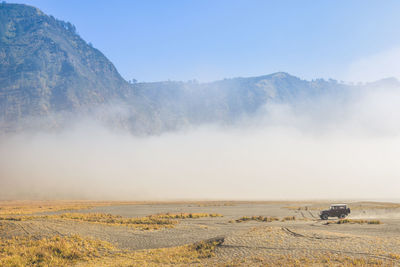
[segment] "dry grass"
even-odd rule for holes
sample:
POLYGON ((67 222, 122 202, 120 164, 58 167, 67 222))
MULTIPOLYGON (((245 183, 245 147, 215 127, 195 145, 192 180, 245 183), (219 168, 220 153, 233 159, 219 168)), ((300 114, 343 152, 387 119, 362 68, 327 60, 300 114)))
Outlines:
POLYGON ((12 239, 0 239, 0 266, 60 266, 71 265, 80 261, 88 261, 88 260, 100 257, 105 256, 115 249, 111 244, 106 242, 97 240, 85 239, 77 235, 74 235, 69 237, 63 237, 57 236, 50 238, 45 238, 37 240, 27 237, 16 237, 12 239))
POLYGON ((388 255, 391 259, 400 260, 400 254, 390 253, 388 255))
POLYGON ((62 214, 54 215, 32 216, 9 216, 0 216, 0 220, 15 221, 22 221, 39 219, 54 220, 69 220, 81 222, 96 223, 107 225, 120 226, 127 226, 143 230, 155 230, 165 228, 172 228, 178 222, 173 220, 154 216, 151 216, 139 218, 123 218, 122 216, 118 216, 110 214, 100 213, 66 213, 62 214))
POLYGON ((38 218, 45 217, 49 217, 47 216, 35 216, 17 215, 0 215, 0 221, 23 221, 32 220, 38 218))
POLYGON ((215 213, 160 213, 162 214, 158 214, 149 216, 149 218, 166 219, 191 219, 209 217, 223 217, 223 215, 215 213))
POLYGON ((84 222, 99 223, 109 225, 120 225, 133 227, 139 229, 148 230, 152 230, 164 228, 172 228, 178 222, 168 219, 160 218, 151 216, 139 218, 122 218, 124 217, 109 214, 99 213, 65 213, 65 214, 49 216, 49 217, 59 219, 57 218, 84 222))
POLYGON ((282 222, 289 221, 295 221, 296 219, 296 217, 294 216, 288 216, 281 219, 282 222))
POLYGON ((234 222, 240 223, 241 222, 250 221, 267 222, 279 221, 279 218, 273 217, 254 216, 251 217, 244 216, 240 218, 235 220, 234 222))
POLYGON ((184 266, 203 266, 204 260, 209 259, 215 255, 215 250, 219 243, 214 241, 204 241, 192 245, 188 245, 169 248, 154 249, 129 252, 126 251, 118 254, 87 262, 83 262, 80 266, 169 266, 173 265, 184 266))
POLYGON ((108 225, 121 226, 129 226, 137 229, 146 230, 155 230, 165 228, 172 228, 179 222, 173 219, 193 219, 207 217, 222 217, 222 214, 208 213, 169 213, 159 214, 138 218, 123 218, 125 217, 110 214, 100 213, 62 213, 64 214, 50 215, 0 215, 0 220, 15 221, 23 221, 39 219, 67 220, 71 220, 80 222, 97 223, 108 225))
POLYGON ((319 211, 324 210, 329 208, 330 204, 331 203, 326 202, 322 202, 320 203, 315 203, 303 205, 292 205, 284 206, 283 208, 296 211, 294 210, 301 211, 301 210, 308 211, 319 211))
POLYGON ((274 217, 255 216, 247 217, 249 216, 244 216, 238 219, 229 221, 232 222, 230 223, 236 222, 238 223, 248 221, 268 222, 279 221, 283 222, 288 221, 303 220, 307 220, 305 219, 299 219, 294 216, 290 216, 284 217, 281 219, 274 217))
MULTIPOLYGON (((283 207, 283 208, 295 211, 320 211, 324 210, 329 209, 330 205, 330 203, 315 203, 311 205, 306 205, 302 206, 298 205, 292 205, 283 207)), ((352 209, 352 206, 351 207, 352 209)))
POLYGON ((138 251, 124 251, 118 250, 108 242, 84 238, 77 235, 66 237, 62 237, 58 236, 36 240, 31 237, 21 237, 10 239, 0 239, 0 266, 72 266, 145 266, 180 264, 188 265, 193 264, 200 263, 202 259, 206 259, 214 256, 215 249, 218 243, 213 241, 209 242, 201 242, 191 245, 169 248, 138 251))
POLYGON ((379 220, 369 220, 351 219, 340 219, 342 220, 333 221, 329 221, 325 223, 325 225, 334 224, 381 224, 383 223, 379 220))
MULTIPOLYGON (((25 201, 0 201, 0 215, 34 214, 32 213, 71 210, 87 209, 100 206, 131 205, 177 204, 181 204, 194 205, 203 207, 210 206, 233 206, 239 204, 271 204, 289 205, 287 206, 283 207, 292 210, 319 210, 326 209, 330 206, 328 202, 313 203, 276 201, 175 201, 171 202, 127 201, 63 201, 59 200, 43 201, 34 201, 29 200, 25 201), (295 205, 291 205, 289 204, 295 203, 295 205)), ((400 203, 368 202, 357 202, 350 205, 352 210, 377 209, 395 209, 400 208, 400 203)))
POLYGON ((59 200, 55 201, 24 201, 0 201, 0 215, 22 215, 38 213, 42 212, 63 211, 71 210, 88 209, 95 207, 103 206, 122 205, 129 205, 138 204, 142 203, 140 202, 103 201, 63 201, 59 200))
POLYGON ((80 200, 73 201, 51 200, 47 201, 21 200, 15 200, 11 201, 0 201, 0 215, 24 215, 45 212, 61 211, 65 211, 85 209, 89 209, 95 207, 105 206, 128 205, 148 205, 161 204, 159 205, 168 204, 184 204, 200 206, 227 206, 234 205, 233 202, 222 202, 216 201, 212 202, 208 201, 182 202, 167 202, 133 201, 78 201, 80 200))
POLYGON ((308 206, 285 206, 284 208, 291 210, 309 210, 318 209, 316 208, 312 208, 308 206))
POLYGON ((208 213, 168 213, 152 215, 140 218, 123 218, 125 217, 110 214, 100 213, 62 213, 64 214, 50 215, 0 215, 0 220, 15 221, 24 221, 38 219, 47 219, 70 220, 82 222, 97 223, 109 225, 131 226, 138 229, 147 230, 152 230, 164 228, 171 228, 178 223, 175 219, 193 219, 207 217, 222 217, 222 214, 208 213))
POLYGON ((213 202, 204 202, 196 204, 197 207, 212 207, 229 206, 234 206, 238 204, 238 203, 231 201, 226 202, 222 201, 217 201, 213 202))
POLYGON ((41 212, 45 212, 65 210, 69 210, 86 209, 94 207, 95 206, 88 203, 82 203, 78 202, 74 203, 66 202, 36 202, 14 201, 12 202, 0 202, 0 215, 20 215, 31 214, 41 212))

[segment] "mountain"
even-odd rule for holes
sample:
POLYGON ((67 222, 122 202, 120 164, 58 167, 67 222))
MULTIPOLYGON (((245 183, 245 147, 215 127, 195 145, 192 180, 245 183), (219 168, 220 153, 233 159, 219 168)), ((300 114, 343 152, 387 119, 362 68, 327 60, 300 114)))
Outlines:
POLYGON ((15 121, 28 116, 41 116, 60 111, 87 110, 95 106, 109 102, 116 98, 120 99, 130 86, 120 75, 114 66, 101 52, 85 42, 76 32, 75 27, 70 23, 61 21, 44 14, 38 9, 30 6, 17 4, 8 4, 2 3, 0 7, 0 103, 1 121, 4 125, 11 121, 15 121))
POLYGON ((250 116, 269 103, 288 103, 293 104, 300 101, 309 101, 322 95, 340 95, 348 89, 347 85, 337 83, 336 81, 326 81, 321 79, 314 81, 306 81, 283 72, 279 72, 273 74, 256 77, 226 79, 209 83, 181 82, 170 82, 142 83, 134 85, 136 95, 142 99, 146 99, 153 104, 163 123, 163 128, 172 129, 178 125, 195 125, 205 123, 214 123, 216 122, 226 124, 232 123, 243 116, 250 116))
POLYGON ((77 33, 75 28, 71 23, 58 20, 45 14, 38 9, 27 5, 1 3, 0 8, 0 132, 12 132, 24 130, 37 130, 62 129, 77 118, 84 117, 96 120, 112 128, 120 128, 128 130, 134 134, 157 134, 167 131, 172 131, 183 127, 208 123, 231 124, 243 117, 256 113, 263 107, 271 103, 286 103, 295 104, 306 100, 313 106, 313 99, 323 96, 337 99, 345 97, 355 89, 378 87, 382 85, 399 87, 399 82, 391 78, 365 86, 355 86, 339 83, 334 80, 319 80, 307 81, 282 72, 256 77, 227 79, 208 83, 186 82, 159 82, 130 84, 122 78, 112 63, 99 51, 83 40, 77 33))

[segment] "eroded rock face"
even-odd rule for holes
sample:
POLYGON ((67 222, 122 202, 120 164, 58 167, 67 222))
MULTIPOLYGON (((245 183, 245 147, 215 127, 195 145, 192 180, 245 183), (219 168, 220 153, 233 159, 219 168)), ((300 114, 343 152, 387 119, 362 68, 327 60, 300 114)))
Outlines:
POLYGON ((108 102, 116 98, 120 98, 122 93, 129 85, 119 74, 114 66, 101 52, 87 44, 75 31, 75 27, 70 23, 61 21, 46 15, 36 8, 24 5, 14 4, 0 4, 0 113, 2 122, 15 122, 27 116, 47 115, 52 112, 65 111, 87 110, 96 105, 108 102))

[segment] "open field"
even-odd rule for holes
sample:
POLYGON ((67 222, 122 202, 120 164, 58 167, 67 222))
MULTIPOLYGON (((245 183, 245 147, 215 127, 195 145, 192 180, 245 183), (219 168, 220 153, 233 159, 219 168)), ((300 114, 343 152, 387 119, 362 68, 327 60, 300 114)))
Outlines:
POLYGON ((62 265, 79 266, 119 266, 168 265, 263 266, 267 265, 276 266, 288 265, 295 266, 367 266, 375 265, 400 266, 400 205, 395 203, 348 202, 352 212, 344 221, 333 218, 327 221, 321 221, 318 217, 319 210, 329 207, 329 202, 214 202, 81 202, 16 201, 0 203, 0 266, 25 266, 29 265, 46 266, 62 265))

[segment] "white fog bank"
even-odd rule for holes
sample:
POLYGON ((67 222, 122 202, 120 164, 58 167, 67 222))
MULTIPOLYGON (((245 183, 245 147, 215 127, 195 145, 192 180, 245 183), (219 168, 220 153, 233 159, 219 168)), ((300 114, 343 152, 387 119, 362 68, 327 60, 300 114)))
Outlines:
POLYGON ((349 103, 319 102, 307 107, 295 107, 284 105, 269 105, 257 116, 231 127, 203 126, 157 136, 136 137, 128 133, 112 132, 98 125, 85 122, 77 123, 75 127, 60 133, 21 134, 2 137, 0 142, 0 198, 63 198, 98 199, 150 200, 201 199, 334 199, 346 198, 381 199, 398 198, 400 187, 400 104, 400 92, 383 90, 366 94, 349 103))

